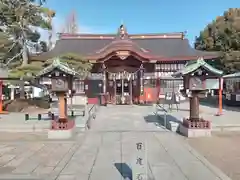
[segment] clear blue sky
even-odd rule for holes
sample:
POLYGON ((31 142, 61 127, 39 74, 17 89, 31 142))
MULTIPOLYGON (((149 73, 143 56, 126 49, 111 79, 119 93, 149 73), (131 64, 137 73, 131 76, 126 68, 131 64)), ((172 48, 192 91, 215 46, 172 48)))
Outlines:
POLYGON ((48 0, 47 6, 55 10, 56 12, 56 24, 55 31, 59 32, 65 21, 73 9, 76 11, 78 21, 80 28, 79 27, 80 32, 105 33, 113 33, 117 32, 117 29, 121 23, 123 21, 129 33, 153 33, 176 32, 180 32, 187 31, 187 36, 191 43, 194 41, 194 37, 198 35, 201 30, 210 22, 218 16, 223 14, 223 12, 229 8, 236 8, 240 6, 239 0, 229 0, 227 1, 219 0, 176 0, 101 0, 48 0))

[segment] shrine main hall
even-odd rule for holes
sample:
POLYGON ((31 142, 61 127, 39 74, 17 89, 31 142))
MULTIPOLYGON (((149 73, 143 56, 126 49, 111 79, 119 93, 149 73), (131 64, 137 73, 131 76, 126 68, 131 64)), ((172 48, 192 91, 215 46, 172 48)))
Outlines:
POLYGON ((85 59, 93 64, 91 71, 85 79, 79 79, 74 82, 75 95, 85 94, 88 98, 88 103, 98 103, 100 97, 105 97, 101 100, 112 104, 124 104, 153 103, 157 101, 159 97, 167 92, 178 92, 182 85, 182 79, 176 79, 171 76, 174 72, 179 71, 189 60, 196 60, 201 56, 205 61, 218 59, 219 55, 215 52, 206 52, 197 50, 191 47, 183 32, 177 33, 134 34, 129 34, 125 26, 121 25, 115 34, 70 34, 64 33, 60 34, 54 48, 51 50, 32 57, 33 61, 44 61, 62 55, 71 53, 82 56, 85 59))

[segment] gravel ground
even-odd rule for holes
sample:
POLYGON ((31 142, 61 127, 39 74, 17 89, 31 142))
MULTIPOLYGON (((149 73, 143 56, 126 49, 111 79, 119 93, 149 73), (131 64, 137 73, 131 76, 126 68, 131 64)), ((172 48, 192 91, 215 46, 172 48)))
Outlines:
POLYGON ((207 138, 187 139, 188 143, 200 153, 214 165, 218 167, 220 169, 227 175, 234 180, 239 180, 240 178, 240 142, 240 132, 225 132, 223 133, 214 133, 211 138, 207 138))

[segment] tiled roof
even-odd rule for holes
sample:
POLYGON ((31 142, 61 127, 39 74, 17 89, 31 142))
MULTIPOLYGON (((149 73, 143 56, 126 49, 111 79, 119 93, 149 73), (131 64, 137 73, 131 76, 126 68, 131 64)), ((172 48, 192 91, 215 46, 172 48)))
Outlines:
POLYGON ((158 60, 192 60, 198 57, 202 57, 205 59, 210 59, 215 58, 219 56, 217 52, 207 52, 196 50, 190 46, 189 41, 185 39, 183 33, 142 34, 128 34, 126 33, 122 39, 119 34, 107 34, 103 35, 97 34, 93 35, 79 34, 72 35, 68 34, 61 34, 61 38, 57 41, 55 46, 50 52, 43 53, 38 56, 32 58, 38 60, 44 60, 68 53, 72 53, 81 55, 90 60, 94 59, 103 58, 100 56, 104 56, 111 53, 111 51, 122 50, 134 51, 145 58, 149 59, 158 60))
MULTIPOLYGON (((128 48, 132 48, 132 50, 138 51, 141 49, 143 54, 149 55, 153 55, 156 57, 165 57, 167 58, 176 57, 176 58, 197 56, 205 57, 206 60, 208 56, 211 57, 217 57, 219 53, 213 52, 207 52, 196 50, 190 46, 187 39, 135 39, 131 41, 134 43, 130 43, 128 48)), ((55 46, 51 51, 41 54, 39 58, 42 59, 47 59, 64 54, 69 53, 73 53, 81 55, 86 57, 88 56, 100 54, 99 52, 104 49, 110 48, 109 45, 114 45, 111 39, 61 39, 63 40, 58 40, 55 46)), ((121 43, 124 44, 124 42, 119 41, 118 45, 121 49, 121 43)))
POLYGON ((223 71, 217 69, 210 65, 206 62, 205 62, 203 58, 199 58, 199 59, 191 61, 188 62, 183 69, 178 72, 177 72, 172 76, 180 76, 189 74, 195 71, 201 67, 202 67, 210 72, 212 72, 214 74, 218 75, 222 75, 223 73, 223 71))
POLYGON ((41 71, 39 73, 37 76, 40 77, 38 76, 43 76, 49 73, 55 69, 55 68, 60 70, 66 73, 67 74, 72 75, 74 76, 78 74, 78 73, 71 68, 66 64, 61 62, 59 58, 58 57, 54 59, 52 63, 41 71))

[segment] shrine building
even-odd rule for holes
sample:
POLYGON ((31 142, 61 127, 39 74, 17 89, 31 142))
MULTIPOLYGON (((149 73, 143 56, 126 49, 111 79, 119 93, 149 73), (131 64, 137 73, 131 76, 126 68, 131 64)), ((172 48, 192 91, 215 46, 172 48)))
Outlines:
POLYGON ((74 88, 77 94, 86 94, 89 103, 97 103, 100 95, 104 95, 107 103, 118 104, 128 104, 144 102, 156 102, 161 94, 164 94, 168 91, 178 91, 182 84, 182 79, 175 79, 171 76, 174 72, 178 71, 190 60, 197 60, 200 56, 205 60, 214 60, 220 56, 215 52, 207 52, 196 50, 190 46, 189 41, 184 37, 184 33, 167 33, 145 34, 128 34, 126 27, 122 24, 115 34, 70 34, 62 33, 56 43, 55 47, 49 51, 31 58, 35 61, 45 61, 51 58, 70 53, 77 54, 82 56, 93 64, 92 69, 86 79, 80 79, 74 82, 74 88))

